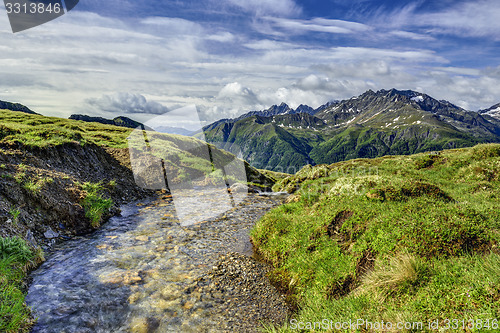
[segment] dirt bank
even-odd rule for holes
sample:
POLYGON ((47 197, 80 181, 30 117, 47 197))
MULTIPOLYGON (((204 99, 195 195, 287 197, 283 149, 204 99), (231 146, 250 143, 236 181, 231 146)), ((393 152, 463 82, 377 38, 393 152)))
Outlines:
POLYGON ((103 148, 93 144, 80 145, 78 142, 52 147, 42 148, 19 145, 0 146, 0 226, 0 237, 19 235, 34 244, 48 246, 58 240, 70 238, 75 235, 88 233, 94 230, 91 221, 86 215, 82 202, 86 195, 81 185, 87 182, 102 184, 98 194, 107 199, 112 199, 113 204, 109 212, 102 216, 102 221, 119 212, 118 205, 154 194, 152 191, 146 191, 136 186, 129 164, 128 149, 103 148))

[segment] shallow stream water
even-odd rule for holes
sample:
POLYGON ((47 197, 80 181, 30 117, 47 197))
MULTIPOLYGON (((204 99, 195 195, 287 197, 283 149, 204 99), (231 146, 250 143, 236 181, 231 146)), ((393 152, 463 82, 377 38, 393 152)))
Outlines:
MULTIPOLYGON (((122 215, 114 217, 97 232, 87 237, 78 237, 59 245, 42 266, 31 275, 32 279, 27 298, 27 304, 33 308, 34 316, 39 319, 32 332, 76 332, 218 332, 216 319, 211 314, 210 309, 214 304, 213 296, 186 292, 186 288, 213 265, 220 254, 232 251, 251 255, 252 249, 248 236, 249 230, 260 216, 281 201, 277 197, 251 194, 237 206, 216 217, 205 219, 202 213, 198 222, 189 226, 182 226, 177 217, 173 200, 167 196, 146 204, 136 203, 122 207, 122 215)), ((202 211, 206 212, 216 206, 217 197, 204 194, 202 211)), ((192 191, 188 196, 195 198, 198 192, 192 191)))

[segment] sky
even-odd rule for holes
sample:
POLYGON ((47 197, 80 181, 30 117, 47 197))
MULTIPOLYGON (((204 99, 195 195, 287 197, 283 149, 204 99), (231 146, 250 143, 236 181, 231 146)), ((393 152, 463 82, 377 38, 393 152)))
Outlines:
POLYGON ((410 89, 422 92, 438 99, 444 99, 470 110, 484 109, 500 102, 500 2, 496 0, 379 0, 164 0, 160 1, 124 0, 80 0, 79 4, 66 15, 45 24, 16 34, 12 33, 4 7, 0 4, 0 99, 24 104, 43 115, 65 117, 78 113, 111 118, 124 115, 143 122, 175 109, 195 104, 204 122, 233 117, 252 110, 260 110, 285 102, 294 108, 304 103, 315 108, 329 101, 345 99, 358 95, 369 89, 410 89))

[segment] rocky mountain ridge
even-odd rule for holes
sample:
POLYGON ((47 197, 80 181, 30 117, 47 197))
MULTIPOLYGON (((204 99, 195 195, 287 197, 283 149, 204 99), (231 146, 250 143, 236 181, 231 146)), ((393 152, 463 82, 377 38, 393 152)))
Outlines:
POLYGON ((500 120, 486 113, 468 111, 449 102, 435 99, 426 94, 408 90, 390 90, 368 91, 361 95, 347 100, 331 102, 309 113, 297 113, 292 109, 285 104, 273 107, 265 111, 248 113, 235 119, 225 119, 204 127, 206 140, 232 152, 239 149, 244 158, 259 168, 267 168, 278 171, 285 171, 291 167, 295 170, 307 164, 331 163, 343 160, 362 157, 374 157, 390 154, 410 154, 420 152, 470 146, 483 142, 500 142, 500 120))
POLYGON ((103 124, 129 128, 136 128, 138 127, 145 128, 145 125, 139 122, 133 120, 127 117, 121 116, 116 117, 112 119, 108 119, 101 117, 97 117, 85 115, 78 114, 74 114, 69 117, 69 119, 74 120, 78 120, 88 122, 95 122, 103 124))
POLYGON ((493 117, 500 120, 500 103, 498 103, 487 109, 478 111, 480 114, 493 117))

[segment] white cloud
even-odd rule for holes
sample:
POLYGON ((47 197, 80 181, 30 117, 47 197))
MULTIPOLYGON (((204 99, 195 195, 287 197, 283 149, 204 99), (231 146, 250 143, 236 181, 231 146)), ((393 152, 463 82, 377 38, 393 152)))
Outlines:
POLYGON ((438 27, 441 32, 456 35, 454 34, 476 37, 490 37, 496 40, 500 39, 500 7, 497 0, 481 0, 477 1, 461 3, 456 6, 439 13, 432 13, 425 15, 419 15, 420 24, 417 20, 416 24, 426 25, 438 27))
POLYGON ((297 86, 304 90, 308 91, 323 90, 327 89, 329 81, 329 79, 327 78, 321 78, 315 74, 311 74, 311 75, 299 80, 297 84, 297 86))
POLYGON ((260 40, 255 40, 248 42, 244 44, 245 47, 257 50, 276 50, 294 48, 295 46, 294 44, 290 43, 283 42, 279 42, 274 40, 264 39, 260 40))
POLYGON ((110 95, 105 95, 99 98, 90 98, 86 100, 87 104, 100 112, 114 113, 119 115, 126 114, 130 114, 143 113, 160 115, 169 112, 168 108, 158 102, 147 100, 146 97, 140 94, 132 93, 117 93, 110 95))
POLYGON ((161 29, 163 35, 198 35, 203 32, 203 28, 200 24, 187 20, 179 18, 163 17, 147 17, 139 22, 144 25, 161 29))
POLYGON ((288 87, 282 87, 273 91, 264 91, 259 94, 259 99, 263 101, 267 106, 274 104, 279 104, 283 101, 291 107, 295 108, 302 104, 308 105, 314 107, 316 107, 326 102, 329 98, 325 99, 324 92, 323 94, 317 91, 309 91, 300 89, 293 86, 288 87))
POLYGON ((301 11, 301 7, 293 0, 225 0, 225 1, 242 9, 252 13, 257 16, 268 15, 285 16, 289 16, 298 15, 301 11))
POLYGON ((345 47, 319 48, 307 48, 297 45, 295 48, 270 50, 263 55, 262 60, 267 63, 308 64, 318 64, 335 62, 341 64, 356 61, 370 61, 383 59, 389 61, 399 61, 411 64, 430 62, 445 64, 450 61, 438 55, 434 51, 423 49, 403 49, 399 50, 395 49, 373 48, 363 47, 345 47))
POLYGON ((377 21, 379 26, 402 27, 419 27, 425 29, 429 35, 446 34, 458 36, 473 37, 484 37, 500 40, 500 7, 497 0, 477 0, 479 1, 458 2, 439 12, 423 13, 418 13, 418 2, 413 3, 390 13, 379 13, 377 21))
POLYGON ((371 27, 360 23, 338 20, 318 18, 307 20, 290 19, 273 17, 263 17, 263 20, 271 21, 273 25, 296 33, 319 32, 338 34, 349 34, 366 32, 371 30, 371 27))
MULTIPOLYGON (((245 29, 249 25, 236 26, 197 22, 176 18, 154 17, 128 21, 80 11, 20 34, 12 34, 9 27, 0 25, 0 76, 0 99, 24 103, 40 113, 66 117, 75 112, 97 113, 107 111, 107 116, 133 112, 133 120, 146 121, 151 112, 158 113, 183 105, 195 104, 210 121, 285 102, 294 107, 304 103, 316 107, 332 99, 348 98, 370 89, 420 89, 433 96, 473 108, 486 108, 500 101, 500 70, 496 68, 482 70, 456 67, 446 57, 453 55, 435 52, 429 46, 437 31, 427 32, 429 25, 452 31, 451 19, 433 23, 418 23, 414 5, 398 12, 395 21, 369 25, 352 22, 319 18, 304 20, 277 17, 298 17, 301 8, 292 1, 252 1, 226 0, 250 13, 263 13, 266 18, 251 17, 256 26, 265 26, 267 37, 245 29), (314 44, 301 34, 321 31, 333 33, 331 38, 347 36, 353 40, 353 44, 327 42, 323 45, 314 44), (371 38, 369 43, 359 42, 362 36, 376 38, 378 48, 371 38), (396 48, 389 43, 396 36, 396 48), (400 46, 402 40, 412 42, 400 46), (420 32, 409 28, 423 28, 420 32), (82 110, 82 105, 91 107, 82 110), (121 95, 117 91, 129 92, 121 95)), ((461 5, 438 14, 459 17, 461 5)), ((467 24, 461 34, 480 33, 467 24)), ((481 11, 487 1, 480 1, 481 11)), ((430 16, 429 20, 438 20, 438 16, 430 16)))
POLYGON ((238 82, 234 82, 226 85, 222 88, 218 94, 217 99, 231 102, 235 104, 251 105, 258 104, 258 100, 256 95, 250 88, 244 87, 238 82))
POLYGON ((393 31, 389 32, 389 36, 393 36, 405 39, 410 39, 412 40, 425 42, 426 41, 433 41, 437 40, 433 37, 427 34, 420 34, 412 32, 397 30, 399 31, 393 31))
POLYGON ((236 39, 236 36, 235 35, 231 33, 226 31, 227 32, 223 32, 216 34, 211 35, 206 38, 206 39, 215 41, 223 43, 227 43, 232 42, 236 39))

